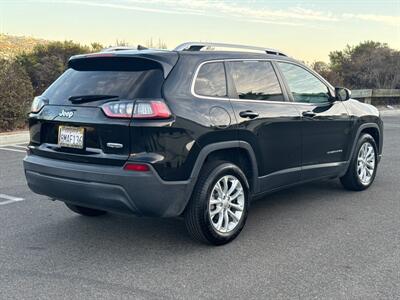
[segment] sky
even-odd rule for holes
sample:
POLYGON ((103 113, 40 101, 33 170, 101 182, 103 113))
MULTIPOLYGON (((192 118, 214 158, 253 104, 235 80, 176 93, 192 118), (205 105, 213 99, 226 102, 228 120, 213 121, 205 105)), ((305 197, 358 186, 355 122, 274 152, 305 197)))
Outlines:
POLYGON ((71 40, 86 44, 97 42, 107 45, 114 45, 117 40, 126 42, 132 45, 145 44, 151 39, 155 41, 162 40, 171 49, 183 42, 196 41, 221 42, 252 45, 278 49, 298 59, 309 62, 320 60, 328 62, 329 52, 344 49, 346 45, 355 45, 362 41, 371 40, 387 43, 392 48, 400 49, 400 0, 264 0, 205 0, 199 1, 191 0, 72 0, 0 0, 0 33, 16 35, 30 36, 52 40, 71 40))

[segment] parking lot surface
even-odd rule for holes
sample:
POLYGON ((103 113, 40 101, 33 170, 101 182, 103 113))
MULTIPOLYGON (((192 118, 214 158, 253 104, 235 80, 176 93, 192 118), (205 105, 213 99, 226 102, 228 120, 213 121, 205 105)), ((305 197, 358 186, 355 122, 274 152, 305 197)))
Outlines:
POLYGON ((374 184, 369 190, 362 192, 350 192, 343 189, 338 180, 317 182, 293 188, 270 195, 252 204, 246 226, 240 236, 230 244, 220 247, 205 246, 192 241, 187 234, 182 219, 158 219, 122 216, 110 214, 96 218, 86 218, 72 213, 63 204, 32 193, 26 185, 22 167, 25 145, 8 145, 0 148, 0 299, 79 299, 132 298, 139 299, 248 298, 267 299, 310 298, 347 299, 400 299, 400 116, 384 117, 385 128, 384 155, 374 184))

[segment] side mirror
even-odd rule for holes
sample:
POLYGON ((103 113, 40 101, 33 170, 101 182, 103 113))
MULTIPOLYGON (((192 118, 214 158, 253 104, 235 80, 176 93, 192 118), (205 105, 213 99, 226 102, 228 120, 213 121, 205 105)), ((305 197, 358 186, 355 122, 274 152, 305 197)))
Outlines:
POLYGON ((345 101, 350 99, 351 97, 351 91, 349 89, 340 87, 336 87, 335 90, 335 96, 337 100, 341 101, 345 101))

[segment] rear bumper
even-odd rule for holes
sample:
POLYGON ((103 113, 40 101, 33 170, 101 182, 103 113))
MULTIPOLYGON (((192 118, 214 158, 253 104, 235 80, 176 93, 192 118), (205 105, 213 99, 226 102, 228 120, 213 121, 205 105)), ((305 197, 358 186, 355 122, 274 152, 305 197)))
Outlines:
POLYGON ((64 161, 46 158, 35 155, 29 155, 23 160, 26 178, 29 187, 33 192, 45 195, 55 199, 74 204, 118 213, 166 217, 178 216, 182 213, 189 199, 189 184, 185 181, 173 182, 163 181, 153 168, 148 172, 140 172, 124 171, 122 167, 97 165, 64 161))

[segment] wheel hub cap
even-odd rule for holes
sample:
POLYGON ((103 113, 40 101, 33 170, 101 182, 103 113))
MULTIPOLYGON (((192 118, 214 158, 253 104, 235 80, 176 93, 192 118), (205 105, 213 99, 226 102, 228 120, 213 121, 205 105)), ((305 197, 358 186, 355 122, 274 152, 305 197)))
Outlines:
POLYGON ((371 182, 375 169, 375 151, 372 145, 368 142, 365 142, 361 147, 358 154, 357 161, 357 175, 360 181, 363 185, 367 185, 371 182))
POLYGON ((226 233, 235 229, 238 224, 239 224, 243 214, 245 200, 245 196, 242 185, 236 177, 232 175, 225 175, 217 181, 212 190, 209 202, 209 216, 214 229, 220 232, 226 233))

